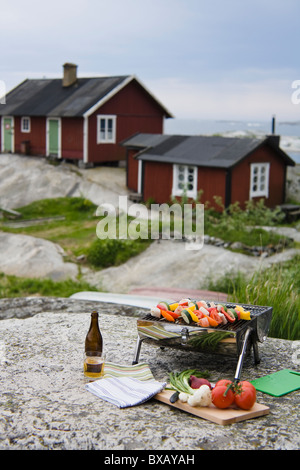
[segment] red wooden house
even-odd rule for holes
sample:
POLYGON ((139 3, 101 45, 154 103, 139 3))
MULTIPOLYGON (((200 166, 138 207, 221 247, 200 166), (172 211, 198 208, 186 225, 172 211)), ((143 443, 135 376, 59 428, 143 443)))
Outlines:
POLYGON ((66 63, 63 67, 63 79, 27 79, 6 95, 6 104, 0 105, 0 148, 2 152, 23 153, 38 156, 53 156, 58 158, 82 161, 85 164, 125 160, 125 149, 119 145, 119 142, 138 132, 163 133, 164 118, 172 117, 165 107, 147 90, 135 76, 124 76, 85 78, 77 78, 77 65, 66 63))
POLYGON ((126 140, 121 144, 126 148, 127 158, 127 186, 145 202, 151 200, 159 204, 171 201, 173 197, 181 197, 184 193, 190 198, 195 200, 199 191, 203 191, 200 202, 208 202, 216 209, 215 196, 220 198, 225 207, 238 201, 243 209, 245 201, 263 199, 268 207, 274 207, 285 202, 286 170, 288 165, 295 166, 294 161, 284 152, 279 148, 279 136, 271 135, 264 138, 233 138, 209 136, 159 135, 138 134, 126 140))

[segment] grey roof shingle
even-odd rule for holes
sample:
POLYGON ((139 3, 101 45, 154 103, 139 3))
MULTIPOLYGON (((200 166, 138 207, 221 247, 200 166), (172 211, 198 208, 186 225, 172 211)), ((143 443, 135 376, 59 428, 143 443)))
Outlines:
POLYGON ((236 164, 265 142, 271 145, 280 155, 288 165, 294 165, 293 160, 278 147, 273 144, 272 137, 256 138, 235 138, 215 136, 201 136, 165 135, 163 139, 158 140, 158 135, 152 134, 137 134, 123 144, 126 147, 135 147, 136 141, 140 150, 136 158, 146 161, 161 162, 183 164, 221 168, 230 168, 236 164))
POLYGON ((169 137, 168 135, 160 134, 152 134, 138 133, 120 142, 120 145, 122 145, 125 147, 139 149, 144 149, 150 147, 152 147, 170 138, 169 137))
MULTIPOLYGON (((28 79, 24 81, 6 95, 6 104, 0 105, 0 115, 27 116, 80 117, 102 99, 103 99, 120 86, 124 85, 131 79, 135 79, 135 77, 126 75, 126 76, 83 78, 77 79, 76 83, 68 87, 62 87, 62 79, 28 79)), ((171 117, 169 114, 157 100, 158 105, 162 107, 167 117, 171 117)))

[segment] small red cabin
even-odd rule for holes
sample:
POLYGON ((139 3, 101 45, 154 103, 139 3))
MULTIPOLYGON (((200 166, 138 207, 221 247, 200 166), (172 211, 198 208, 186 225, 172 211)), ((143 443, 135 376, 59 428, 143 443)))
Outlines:
POLYGON ((138 132, 163 133, 164 119, 172 117, 166 109, 141 83, 135 76, 117 76, 111 77, 77 78, 77 65, 66 63, 63 67, 64 73, 62 79, 27 79, 6 95, 6 103, 0 106, 0 147, 2 152, 23 153, 35 156, 52 156, 57 158, 82 161, 86 165, 102 162, 113 162, 125 160, 125 149, 118 143, 138 132))
POLYGON ((124 141, 121 145, 126 148, 127 160, 127 186, 145 202, 150 200, 160 204, 170 201, 174 198, 179 198, 184 194, 193 200, 197 200, 198 193, 202 190, 201 203, 209 202, 212 207, 218 208, 215 201, 216 196, 220 199, 225 207, 238 201, 243 209, 245 201, 263 199, 268 207, 274 207, 285 202, 286 170, 288 165, 294 166, 295 162, 284 152, 279 147, 279 136, 271 135, 261 139, 255 138, 233 138, 214 136, 154 135, 144 134, 139 134, 124 141))

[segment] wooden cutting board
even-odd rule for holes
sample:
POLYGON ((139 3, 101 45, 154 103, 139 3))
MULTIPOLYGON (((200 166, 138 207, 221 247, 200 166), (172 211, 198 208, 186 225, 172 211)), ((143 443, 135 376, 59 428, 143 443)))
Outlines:
POLYGON ((225 425, 265 415, 269 413, 269 407, 258 403, 255 403, 251 410, 242 410, 238 408, 219 409, 212 405, 208 407, 192 407, 186 403, 179 401, 172 403, 169 400, 171 396, 174 392, 170 390, 164 390, 153 397, 159 401, 181 410, 189 413, 204 419, 206 419, 218 424, 225 425))

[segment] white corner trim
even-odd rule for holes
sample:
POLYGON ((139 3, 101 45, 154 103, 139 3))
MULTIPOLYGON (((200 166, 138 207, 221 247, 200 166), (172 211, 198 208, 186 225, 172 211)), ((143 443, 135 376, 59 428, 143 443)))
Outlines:
POLYGON ((126 78, 126 79, 107 94, 96 103, 83 114, 83 118, 88 117, 92 114, 101 106, 106 102, 109 100, 122 89, 129 83, 134 79, 134 76, 130 76, 126 78))
POLYGON ((141 194, 142 192, 142 169, 143 161, 139 159, 138 162, 138 173, 137 190, 138 194, 141 194))
POLYGON ((84 116, 83 121, 83 161, 84 163, 88 163, 88 117, 84 116))

